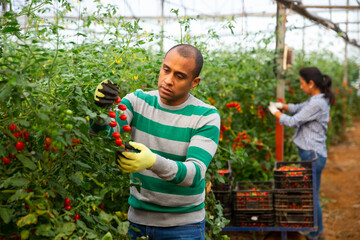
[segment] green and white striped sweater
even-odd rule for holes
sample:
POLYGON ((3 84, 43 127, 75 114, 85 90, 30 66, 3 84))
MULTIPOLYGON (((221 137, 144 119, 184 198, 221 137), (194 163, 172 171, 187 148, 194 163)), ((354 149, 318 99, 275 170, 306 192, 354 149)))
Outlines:
POLYGON ((215 107, 204 103, 192 95, 183 104, 176 106, 169 106, 162 103, 157 90, 148 92, 137 90, 136 92, 129 94, 123 98, 121 103, 126 105, 127 124, 122 121, 117 122, 122 125, 130 124, 132 128, 131 135, 133 141, 142 143, 158 156, 153 168, 132 174, 132 179, 139 179, 142 183, 140 193, 135 187, 131 187, 129 201, 130 207, 128 215, 128 219, 133 222, 145 225, 166 227, 198 222, 204 219, 205 215, 204 205, 205 193, 205 173, 216 151, 219 138, 220 116, 215 107))

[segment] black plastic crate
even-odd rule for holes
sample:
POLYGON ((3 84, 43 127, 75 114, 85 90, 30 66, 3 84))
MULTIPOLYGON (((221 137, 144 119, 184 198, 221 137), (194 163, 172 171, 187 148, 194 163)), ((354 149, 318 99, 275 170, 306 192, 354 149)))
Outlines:
POLYGON ((314 219, 313 210, 275 210, 276 225, 278 226, 285 227, 293 227, 297 228, 310 227, 314 227, 314 219))
POLYGON ((215 192, 227 192, 231 193, 233 184, 233 180, 232 178, 230 179, 227 178, 225 181, 225 183, 219 183, 213 184, 212 190, 215 192))
POLYGON ((256 181, 250 182, 245 181, 241 182, 237 182, 234 190, 233 191, 233 210, 236 211, 240 210, 245 211, 252 210, 250 211, 259 210, 273 210, 273 182, 269 181, 256 181))
POLYGON ((232 206, 232 197, 231 192, 214 192, 215 197, 218 201, 219 200, 223 207, 224 211, 227 209, 228 209, 230 210, 227 210, 231 212, 232 206))
POLYGON ((231 192, 232 190, 233 182, 233 178, 230 161, 227 161, 227 165, 225 169, 222 169, 218 170, 218 172, 222 177, 223 175, 225 183, 214 183, 212 187, 212 188, 214 192, 231 192))
POLYGON ((312 190, 299 190, 295 189, 297 190, 275 190, 274 193, 274 206, 275 210, 312 210, 313 208, 313 194, 312 190))
POLYGON ((312 189, 313 185, 312 176, 312 162, 276 162, 275 167, 274 173, 275 185, 275 189, 312 189))
POLYGON ((225 183, 219 183, 213 184, 212 189, 216 199, 219 200, 222 205, 223 209, 223 213, 224 217, 230 220, 231 219, 232 211, 232 195, 233 181, 233 177, 231 168, 230 161, 227 161, 227 165, 225 169, 218 170, 219 174, 224 177, 225 183))
POLYGON ((267 210, 263 211, 233 211, 233 215, 232 220, 230 224, 233 226, 248 227, 270 227, 275 225, 275 218, 274 211, 270 210, 267 210))

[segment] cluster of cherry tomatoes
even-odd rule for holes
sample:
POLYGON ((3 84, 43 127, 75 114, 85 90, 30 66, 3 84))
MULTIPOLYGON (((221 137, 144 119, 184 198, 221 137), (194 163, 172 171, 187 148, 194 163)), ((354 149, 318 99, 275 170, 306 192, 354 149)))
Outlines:
POLYGON ((241 105, 237 102, 229 102, 231 103, 227 103, 226 106, 228 108, 236 108, 238 112, 242 112, 242 110, 241 105))
MULTIPOLYGON (((121 138, 120 137, 120 133, 118 132, 114 132, 112 135, 113 138, 115 138, 115 144, 119 146, 123 146, 123 142, 121 138)), ((121 102, 121 98, 119 96, 116 101, 114 103, 118 104, 118 108, 119 110, 124 111, 127 109, 126 105, 123 104, 119 104, 119 103, 121 102)), ((109 111, 108 113, 110 118, 114 119, 117 116, 115 112, 113 111, 109 111)), ((127 132, 131 131, 131 127, 129 125, 125 125, 121 128, 126 132, 127 132)), ((111 127, 113 127, 113 128, 118 126, 117 122, 114 120, 109 123, 110 128, 111 127)), ((128 117, 124 114, 121 114, 119 117, 120 120, 125 121, 127 118, 128 117)))
MULTIPOLYGON (((29 135, 30 135, 25 129, 21 129, 13 123, 9 126, 9 129, 12 135, 13 135, 11 138, 17 142, 15 143, 14 144, 14 145, 17 151, 20 152, 24 150, 25 146, 25 142, 29 141, 29 135)), ((11 161, 10 159, 15 159, 16 157, 15 155, 11 154, 8 155, 10 156, 2 157, 1 160, 5 165, 7 165, 11 163, 11 161)), ((4 133, 6 136, 10 137, 8 134, 4 133)))
MULTIPOLYGON (((68 211, 70 211, 72 208, 73 207, 69 204, 71 204, 71 200, 69 198, 65 198, 64 201, 64 209, 68 211)), ((80 214, 75 214, 73 218, 75 220, 76 223, 80 218, 80 214)), ((72 217, 73 216, 69 215, 70 218, 72 218, 72 217)))

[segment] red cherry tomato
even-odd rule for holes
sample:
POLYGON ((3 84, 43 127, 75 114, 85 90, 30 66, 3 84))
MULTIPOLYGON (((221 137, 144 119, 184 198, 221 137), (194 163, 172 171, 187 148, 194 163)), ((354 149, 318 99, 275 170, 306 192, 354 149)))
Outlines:
POLYGON ((121 141, 123 140, 119 138, 115 140, 115 144, 119 146, 121 146, 123 141, 121 141))
POLYGON ((74 216, 75 221, 79 220, 80 219, 80 215, 79 214, 75 214, 75 218, 74 216))
POLYGON ((121 101, 121 99, 118 95, 118 97, 115 101, 115 103, 120 103, 121 101))
POLYGON ((6 165, 10 164, 10 159, 7 157, 3 157, 5 158, 1 158, 1 161, 6 165))
POLYGON ((22 142, 17 142, 16 144, 16 148, 18 151, 22 151, 24 148, 24 143, 22 142))
POLYGON ((69 205, 63 207, 65 208, 65 209, 69 211, 70 210, 73 208, 69 205))
POLYGON ((16 125, 14 123, 10 125, 10 131, 12 132, 16 130, 16 125))
POLYGON ((116 139, 120 138, 120 133, 119 132, 115 132, 111 135, 116 139))
POLYGON ((46 138, 45 141, 46 144, 50 145, 52 143, 50 138, 46 138))
POLYGON ((71 202, 72 201, 68 198, 65 198, 64 201, 64 206, 69 206, 71 202))
POLYGON ((120 118, 123 122, 124 121, 127 119, 127 116, 123 114, 120 116, 120 118))
POLYGON ((50 151, 50 145, 46 144, 44 144, 44 150, 46 151, 50 151))
POLYGON ((123 128, 123 130, 127 132, 131 130, 131 127, 128 125, 124 125, 123 128))
POLYGON ((126 105, 122 104, 121 103, 118 107, 120 110, 125 111, 127 109, 126 105))
POLYGON ((25 141, 28 141, 28 138, 30 134, 26 132, 24 134, 25 141))
POLYGON ((116 113, 112 111, 107 112, 109 113, 109 117, 111 118, 115 118, 116 117, 116 113))
POLYGON ((109 123, 110 127, 116 127, 117 125, 116 121, 112 121, 109 123))
POLYGON ((104 210, 104 206, 102 205, 100 205, 100 209, 104 210))
POLYGON ((22 133, 20 132, 16 132, 12 135, 14 135, 14 137, 18 138, 22 137, 22 133))

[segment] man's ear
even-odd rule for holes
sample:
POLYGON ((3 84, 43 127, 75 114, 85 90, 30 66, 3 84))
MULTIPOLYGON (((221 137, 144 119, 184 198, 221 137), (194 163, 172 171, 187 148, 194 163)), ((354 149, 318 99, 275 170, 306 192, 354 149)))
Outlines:
POLYGON ((201 78, 199 77, 197 77, 193 79, 192 82, 191 89, 195 88, 200 82, 201 78))

